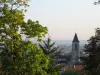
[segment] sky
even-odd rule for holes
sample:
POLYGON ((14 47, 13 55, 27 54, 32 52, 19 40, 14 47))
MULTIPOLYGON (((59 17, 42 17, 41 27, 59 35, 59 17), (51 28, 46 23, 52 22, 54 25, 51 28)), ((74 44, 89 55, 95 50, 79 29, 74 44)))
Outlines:
POLYGON ((32 19, 34 21, 38 20, 41 25, 48 27, 48 34, 51 36, 52 40, 72 40, 74 36, 75 33, 77 33, 79 40, 87 40, 92 36, 95 34, 95 29, 98 27, 100 27, 100 5, 94 5, 93 2, 98 0, 31 0, 29 3, 30 7, 27 8, 28 11, 26 12, 25 16, 25 20, 30 19, 32 19))

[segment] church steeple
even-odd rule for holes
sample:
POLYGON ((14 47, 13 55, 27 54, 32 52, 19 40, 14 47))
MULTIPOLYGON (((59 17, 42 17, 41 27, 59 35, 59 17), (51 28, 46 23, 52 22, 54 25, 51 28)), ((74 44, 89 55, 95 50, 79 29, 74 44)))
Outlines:
POLYGON ((79 42, 76 32, 73 40, 72 43, 72 57, 71 61, 73 65, 74 63, 74 65, 80 61, 80 57, 79 59, 80 55, 79 44, 79 42))
POLYGON ((79 42, 78 38, 76 32, 74 38, 72 42, 79 42))

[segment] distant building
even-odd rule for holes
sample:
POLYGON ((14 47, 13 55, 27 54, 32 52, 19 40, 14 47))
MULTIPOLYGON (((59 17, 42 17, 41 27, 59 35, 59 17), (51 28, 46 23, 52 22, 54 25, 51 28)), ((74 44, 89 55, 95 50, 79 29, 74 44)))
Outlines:
POLYGON ((79 42, 78 38, 76 32, 73 40, 72 43, 72 56, 70 64, 73 65, 74 65, 80 62, 80 58, 79 60, 80 55, 79 42))
POLYGON ((65 48, 66 51, 67 51, 68 48, 67 47, 71 48, 70 49, 69 52, 65 52, 63 53, 65 53, 64 56, 66 57, 60 57, 56 59, 58 63, 64 63, 70 66, 77 65, 83 64, 82 63, 82 61, 80 61, 80 57, 85 55, 85 53, 83 49, 85 48, 83 46, 85 45, 80 45, 80 42, 76 33, 75 34, 75 35, 72 42, 72 45, 68 46, 60 46, 63 48, 65 48))
POLYGON ((60 58, 57 59, 57 61, 59 66, 62 66, 64 64, 64 67, 62 68, 62 72, 66 71, 66 70, 72 70, 72 69, 75 70, 75 71, 80 72, 80 71, 83 71, 85 67, 85 65, 82 63, 82 61, 80 61, 80 57, 83 56, 85 54, 84 51, 80 50, 84 48, 80 48, 80 42, 76 33, 76 32, 72 42, 72 46, 71 47, 72 47, 72 49, 71 52, 69 53, 69 56, 68 55, 65 58, 63 57, 63 58, 60 57, 60 58), (69 60, 68 59, 69 58, 69 60), (64 63, 62 64, 62 63, 64 63), (65 66, 65 65, 67 65, 65 66), (67 58, 68 57, 68 58, 67 58))

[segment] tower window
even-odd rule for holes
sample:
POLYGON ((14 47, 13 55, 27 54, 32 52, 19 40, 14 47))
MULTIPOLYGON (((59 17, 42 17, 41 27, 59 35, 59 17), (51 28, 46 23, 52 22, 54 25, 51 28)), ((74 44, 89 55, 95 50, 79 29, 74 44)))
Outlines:
POLYGON ((77 44, 75 44, 75 50, 77 50, 77 44))

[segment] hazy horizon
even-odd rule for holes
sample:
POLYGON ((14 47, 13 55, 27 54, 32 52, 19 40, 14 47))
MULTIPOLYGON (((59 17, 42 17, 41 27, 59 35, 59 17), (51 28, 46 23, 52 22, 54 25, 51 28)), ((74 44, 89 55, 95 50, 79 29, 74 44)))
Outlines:
MULTIPOLYGON (((72 44, 72 40, 51 40, 57 44, 61 44, 60 45, 62 44, 63 45, 67 44, 65 45, 70 44, 72 44)), ((80 40, 80 42, 78 43, 83 44, 87 44, 87 40, 80 40)))

